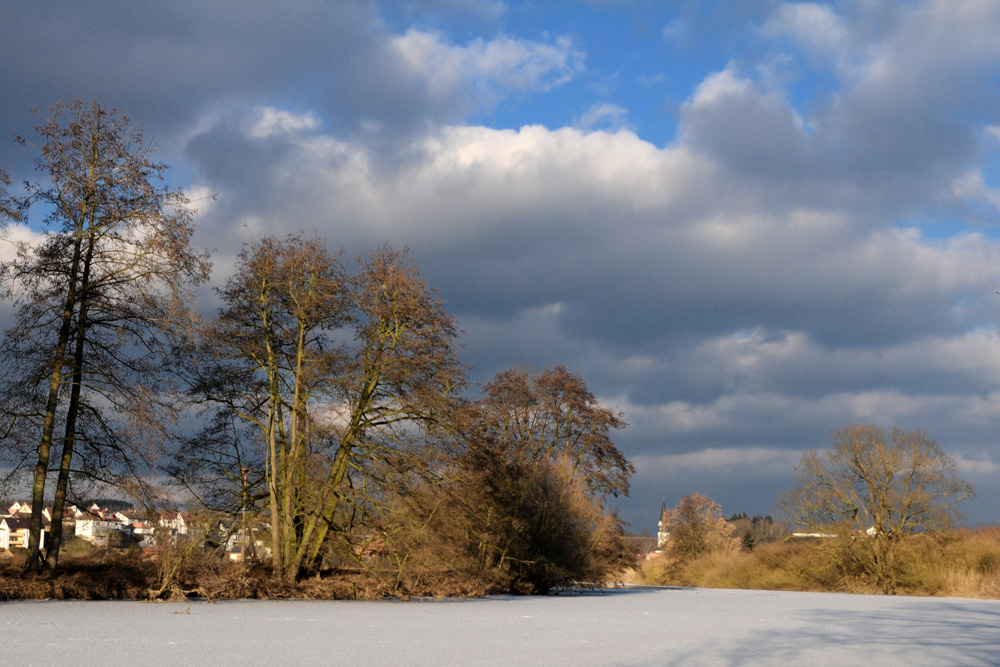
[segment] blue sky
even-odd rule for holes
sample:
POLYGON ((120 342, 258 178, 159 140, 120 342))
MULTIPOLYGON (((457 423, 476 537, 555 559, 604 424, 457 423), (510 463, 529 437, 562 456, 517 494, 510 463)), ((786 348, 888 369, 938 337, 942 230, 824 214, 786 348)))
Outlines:
MULTIPOLYGON (((410 246, 428 281, 440 290, 466 331, 464 355, 476 383, 513 364, 544 368, 559 363, 582 375, 604 402, 623 411, 630 425, 617 439, 639 470, 621 512, 637 529, 653 527, 662 494, 672 504, 688 491, 706 492, 730 512, 765 513, 790 482, 803 449, 824 447, 835 427, 861 422, 924 430, 950 453, 981 495, 966 508, 972 522, 997 522, 1000 505, 1000 295, 1000 39, 1000 5, 990 0, 845 1, 832 3, 605 0, 550 2, 467 0, 248 2, 180 1, 168 3, 105 2, 98 13, 78 2, 9 3, 0 10, 0 128, 29 132, 30 108, 89 94, 142 118, 175 182, 197 196, 218 193, 198 211, 198 243, 216 249, 216 283, 221 285, 241 244, 255 235, 315 229, 354 256, 382 241, 410 246)), ((30 177, 29 155, 3 142, 0 162, 18 178, 30 177)), ((26 238, 39 230, 30 224, 9 232, 26 238)))

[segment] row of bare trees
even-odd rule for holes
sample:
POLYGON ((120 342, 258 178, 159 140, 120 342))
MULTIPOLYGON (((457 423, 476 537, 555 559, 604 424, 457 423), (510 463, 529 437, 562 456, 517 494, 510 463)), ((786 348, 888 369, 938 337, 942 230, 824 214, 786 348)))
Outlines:
MULTIPOLYGON (((877 590, 890 594, 918 583, 926 574, 927 559, 945 559, 943 548, 953 539, 951 532, 961 518, 958 504, 974 496, 973 487, 959 476, 957 463, 923 431, 887 430, 875 425, 854 424, 835 430, 829 449, 804 452, 793 487, 780 498, 779 507, 793 530, 784 541, 800 542, 809 550, 807 585, 850 590, 877 590)), ((753 550, 753 536, 748 529, 741 544, 734 532, 735 525, 723 519, 720 506, 699 493, 690 493, 673 510, 664 510, 661 527, 669 535, 663 548, 663 556, 644 566, 644 578, 651 583, 695 585, 690 578, 696 570, 687 566, 701 557, 753 550)), ((760 573, 772 568, 776 552, 770 549, 755 567, 747 556, 742 560, 731 558, 729 564, 742 578, 756 567, 760 573)), ((786 556, 793 559, 795 550, 788 550, 786 556)), ((744 514, 736 520, 750 523, 744 514)))
POLYGON ((276 574, 291 581, 330 562, 336 552, 361 559, 358 544, 377 542, 401 564, 423 548, 426 528, 455 539, 434 552, 454 555, 438 569, 477 569, 530 590, 595 573, 568 565, 597 553, 610 562, 623 526, 606 505, 606 497, 626 493, 633 468, 610 438, 623 424, 619 415, 601 406, 579 377, 560 367, 537 374, 517 369, 498 374, 480 401, 465 398, 465 370, 457 355, 458 326, 406 252, 383 245, 349 263, 318 236, 260 237, 244 247, 226 284, 217 291, 220 307, 211 318, 197 315, 191 289, 209 277, 209 256, 192 245, 194 203, 162 182, 165 165, 151 161, 152 146, 129 118, 92 100, 55 105, 37 128, 37 144, 18 137, 20 144, 35 148, 41 184, 29 183, 14 197, 7 173, 0 173, 0 214, 6 223, 43 210, 45 235, 33 242, 16 243, 16 256, 2 265, 3 292, 17 307, 16 322, 4 335, 2 380, 3 452, 12 470, 9 482, 27 475, 33 488, 29 568, 54 570, 58 566, 62 507, 94 486, 118 488, 147 505, 157 502, 151 479, 162 471, 206 506, 245 518, 259 517, 269 528, 271 563, 276 574), (581 552, 564 559, 539 539, 558 525, 581 552), (42 511, 51 492, 54 515, 46 550, 41 549, 42 511), (455 499, 450 524, 428 508, 455 499), (184 437, 172 425, 182 416, 187 427, 184 437))

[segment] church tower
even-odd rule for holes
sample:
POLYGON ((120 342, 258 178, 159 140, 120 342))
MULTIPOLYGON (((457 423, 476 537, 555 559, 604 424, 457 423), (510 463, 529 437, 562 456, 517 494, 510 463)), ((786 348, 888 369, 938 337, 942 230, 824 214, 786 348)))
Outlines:
POLYGON ((666 515, 667 509, 665 503, 665 495, 661 503, 661 508, 658 525, 657 544, 657 549, 658 551, 662 549, 668 540, 670 535, 666 525, 666 515))

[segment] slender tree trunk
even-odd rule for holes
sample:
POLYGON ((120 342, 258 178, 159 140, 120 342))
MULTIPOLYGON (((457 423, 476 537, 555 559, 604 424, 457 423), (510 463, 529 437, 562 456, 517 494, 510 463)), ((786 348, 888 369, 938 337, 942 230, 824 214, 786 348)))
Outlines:
POLYGON ((339 492, 347 472, 349 465, 350 454, 352 449, 349 445, 341 444, 335 457, 333 466, 323 486, 323 492, 317 505, 317 509, 306 518, 303 534, 294 557, 295 563, 295 570, 294 575, 290 566, 287 574, 290 579, 295 576, 300 565, 305 563, 312 562, 317 556, 330 526, 339 496, 339 492))
MULTIPOLYGON (((63 448, 54 499, 49 542, 46 551, 45 567, 50 571, 56 571, 62 540, 62 517, 68 488, 68 484, 75 444, 76 426, 82 387, 82 368, 85 343, 85 326, 81 325, 78 332, 73 362, 74 368, 70 398, 67 410, 63 448)), ((80 320, 86 317, 86 303, 80 308, 80 320)))
POLYGON ((277 574, 283 574, 283 567, 280 523, 280 511, 278 495, 277 456, 275 414, 272 406, 271 413, 268 417, 268 456, 266 457, 269 468, 268 475, 269 500, 271 512, 272 562, 272 570, 277 574))
POLYGON ((303 468, 303 454, 306 424, 305 411, 305 389, 303 385, 305 341, 305 328, 300 318, 296 343, 296 361, 292 401, 292 410, 287 457, 283 463, 284 469, 283 481, 285 490, 284 500, 288 517, 286 540, 289 548, 286 557, 287 576, 291 581, 297 577, 301 559, 299 556, 304 533, 303 508, 305 488, 305 472, 303 468))
POLYGON ((95 245, 91 237, 83 263, 83 271, 78 292, 82 297, 77 318, 75 347, 72 368, 73 372, 69 402, 67 407, 63 448, 54 499, 49 541, 46 551, 45 566, 49 571, 56 571, 62 540, 62 515, 66 497, 69 477, 75 445, 76 426, 82 389, 83 363, 86 345, 87 317, 88 306, 85 293, 88 287, 95 245))
POLYGON ((74 252, 69 275, 69 287, 64 305, 61 324, 53 357, 53 365, 35 471, 32 495, 32 512, 29 527, 28 559, 26 565, 27 570, 39 571, 42 567, 41 542, 45 484, 48 470, 58 405, 58 396, 62 384, 64 357, 71 338, 73 317, 77 306, 77 289, 76 278, 81 260, 82 242, 82 231, 78 231, 74 245, 74 252))

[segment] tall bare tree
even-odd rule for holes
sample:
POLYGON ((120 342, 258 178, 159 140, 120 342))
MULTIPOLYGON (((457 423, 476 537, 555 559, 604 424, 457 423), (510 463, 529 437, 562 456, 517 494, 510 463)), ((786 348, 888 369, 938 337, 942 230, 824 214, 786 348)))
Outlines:
POLYGON ((73 475, 85 475, 102 484, 127 485, 132 493, 142 490, 141 472, 163 435, 163 417, 173 409, 164 397, 162 366, 165 337, 186 321, 185 304, 189 286, 208 277, 208 257, 191 246, 193 208, 183 192, 161 184, 166 165, 151 161, 152 145, 144 139, 141 127, 119 111, 105 109, 95 100, 77 100, 71 104, 55 104, 37 129, 38 144, 18 136, 19 143, 37 149, 36 167, 46 182, 28 185, 27 201, 45 212, 46 235, 39 243, 19 245, 16 259, 2 267, 7 296, 18 306, 17 324, 5 334, 4 355, 27 376, 47 378, 39 383, 37 456, 34 470, 28 568, 42 567, 40 544, 45 491, 54 451, 59 446, 53 522, 44 564, 56 568, 61 542, 61 514, 73 475))
POLYGON ((215 362, 201 371, 193 392, 255 426, 263 453, 272 538, 272 564, 276 573, 291 579, 316 562, 340 512, 357 500, 355 490, 364 488, 368 474, 395 457, 406 457, 414 430, 442 420, 465 376, 454 351, 455 325, 436 293, 426 287, 408 254, 383 246, 358 261, 359 272, 349 277, 336 254, 328 253, 324 240, 299 237, 265 238, 246 247, 238 259, 235 272, 221 293, 224 305, 205 342, 215 362))
POLYGON ((878 585, 886 592, 894 592, 898 575, 897 548, 900 541, 912 533, 938 531, 952 526, 960 516, 957 504, 974 496, 973 486, 958 476, 955 461, 922 431, 905 431, 895 428, 888 432, 875 425, 851 425, 836 430, 831 439, 832 445, 827 451, 806 451, 797 469, 796 484, 781 500, 782 508, 794 524, 813 531, 841 535, 853 549, 857 550, 863 563, 878 585))

